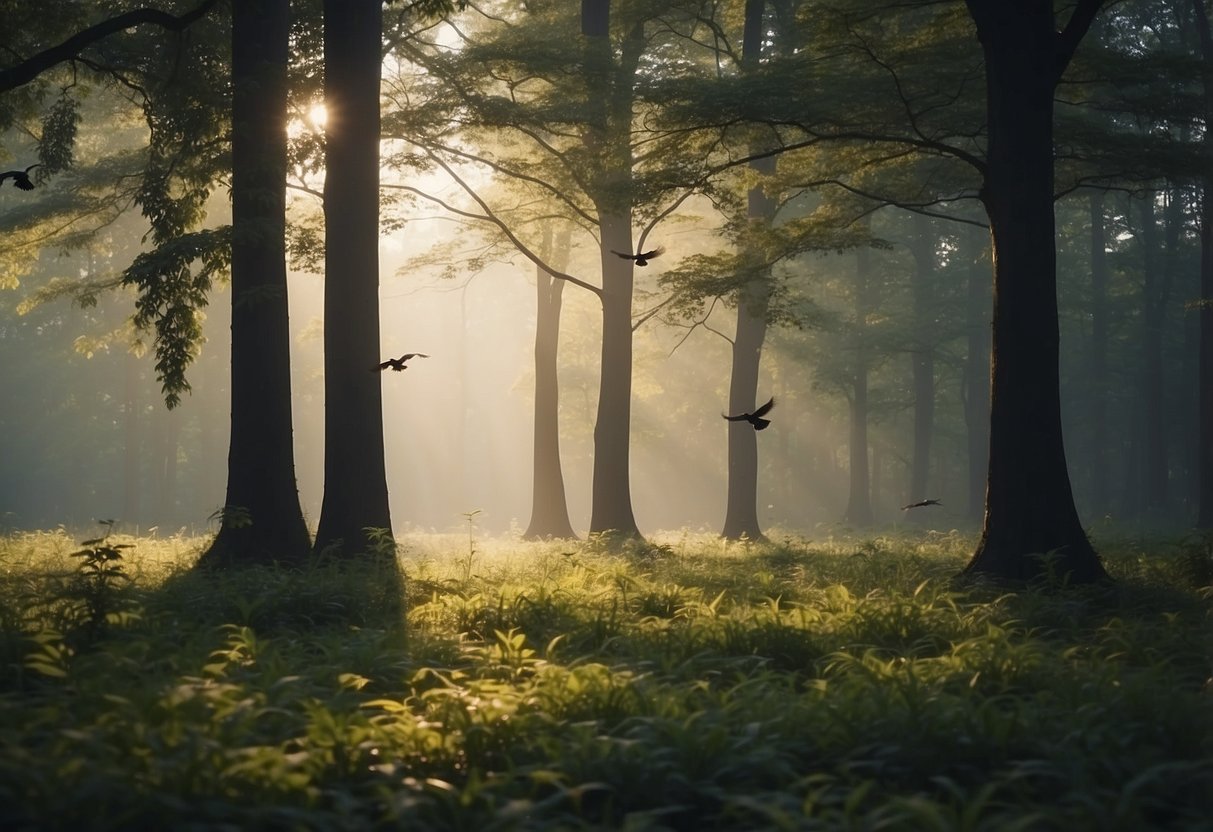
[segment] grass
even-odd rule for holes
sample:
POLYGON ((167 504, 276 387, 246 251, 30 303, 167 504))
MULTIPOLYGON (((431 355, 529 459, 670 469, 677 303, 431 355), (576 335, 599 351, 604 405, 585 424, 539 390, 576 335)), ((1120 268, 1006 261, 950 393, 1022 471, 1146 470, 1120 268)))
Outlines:
POLYGON ((189 569, 205 540, 101 539, 121 556, 107 579, 83 578, 79 544, 61 532, 0 537, 0 829, 474 829, 1117 830, 1213 828, 1213 629, 1205 542, 1100 541, 1115 587, 1008 591, 954 584, 973 542, 961 536, 846 538, 747 546, 686 534, 631 552, 611 553, 591 543, 529 544, 456 535, 409 538, 401 546, 404 587, 381 561, 327 562, 296 572, 267 569, 204 575, 189 569))

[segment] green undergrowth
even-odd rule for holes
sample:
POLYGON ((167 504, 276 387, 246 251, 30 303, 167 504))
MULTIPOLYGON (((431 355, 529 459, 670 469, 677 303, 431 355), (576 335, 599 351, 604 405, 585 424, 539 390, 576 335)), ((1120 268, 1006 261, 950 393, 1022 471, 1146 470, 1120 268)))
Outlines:
POLYGON ((86 548, 61 532, 0 537, 0 829, 102 829, 469 829, 1124 830, 1213 828, 1213 624, 1203 541, 1098 541, 1115 586, 1009 589, 957 583, 973 541, 956 533, 728 545, 707 535, 670 535, 620 553, 591 542, 524 543, 462 535, 402 539, 397 570, 381 560, 328 561, 297 570, 261 568, 211 574, 190 569, 206 540, 99 538, 86 548), (111 569, 83 574, 86 561, 111 569))

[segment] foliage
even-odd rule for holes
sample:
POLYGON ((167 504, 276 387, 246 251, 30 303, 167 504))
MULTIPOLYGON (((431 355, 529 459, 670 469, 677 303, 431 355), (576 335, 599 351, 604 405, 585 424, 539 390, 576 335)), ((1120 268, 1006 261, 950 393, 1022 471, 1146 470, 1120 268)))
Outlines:
POLYGON ((1209 594, 1189 588, 1181 557, 1164 544, 1103 544, 1116 587, 1006 593, 951 585, 973 542, 956 534, 730 545, 686 535, 634 554, 480 539, 475 571, 461 575, 465 536, 415 538, 406 545, 408 639, 379 560, 324 562, 303 570, 202 574, 185 569, 204 540, 141 541, 127 563, 144 616, 76 655, 55 654, 62 676, 21 673, 24 658, 55 644, 47 588, 73 548, 64 533, 18 535, 0 540, 0 659, 19 670, 0 677, 0 821, 8 828, 125 828, 728 829, 1198 828, 1210 811, 1209 594))

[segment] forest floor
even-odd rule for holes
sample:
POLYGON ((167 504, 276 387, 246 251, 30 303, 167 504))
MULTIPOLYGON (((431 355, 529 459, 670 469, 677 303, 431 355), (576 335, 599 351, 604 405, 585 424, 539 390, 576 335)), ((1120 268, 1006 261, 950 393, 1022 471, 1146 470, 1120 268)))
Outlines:
POLYGON ((619 553, 585 542, 524 543, 466 535, 405 537, 396 558, 205 574, 190 569, 205 540, 102 537, 85 546, 61 532, 0 537, 0 828, 7 830, 195 829, 202 830, 525 829, 1120 830, 1213 828, 1213 572, 1209 540, 1096 541, 1116 582, 1113 586, 1001 589, 956 583, 974 541, 954 533, 735 544, 689 534, 619 553))

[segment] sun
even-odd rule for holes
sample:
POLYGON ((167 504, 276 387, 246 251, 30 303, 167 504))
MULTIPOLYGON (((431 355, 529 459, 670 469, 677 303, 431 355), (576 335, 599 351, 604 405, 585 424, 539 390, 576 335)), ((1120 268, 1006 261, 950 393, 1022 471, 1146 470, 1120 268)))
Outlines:
POLYGON ((327 119, 327 111, 324 103, 316 103, 308 110, 307 117, 308 124, 314 129, 321 129, 325 126, 327 119))

